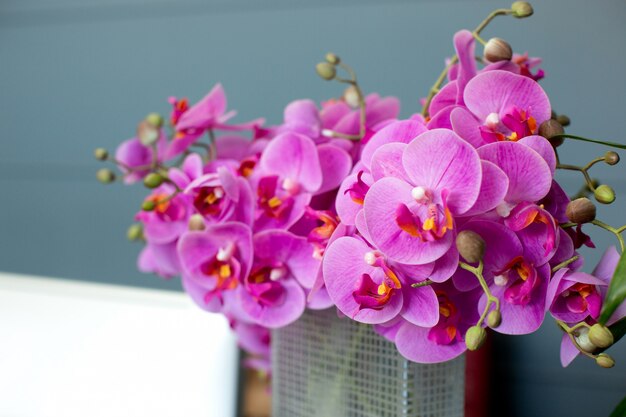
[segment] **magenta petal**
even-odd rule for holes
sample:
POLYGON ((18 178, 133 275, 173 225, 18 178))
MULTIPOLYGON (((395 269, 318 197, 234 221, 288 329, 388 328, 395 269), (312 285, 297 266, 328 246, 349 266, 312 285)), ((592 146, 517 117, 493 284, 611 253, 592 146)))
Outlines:
POLYGON ((451 105, 444 108, 438 112, 432 115, 430 119, 427 124, 427 128, 430 130, 437 129, 441 129, 452 130, 451 117, 451 113, 459 106, 455 105, 451 105))
POLYGON ((506 174, 509 180, 509 185, 505 201, 512 203, 516 203, 524 201, 537 201, 544 197, 550 189, 552 182, 552 172, 543 158, 528 146, 513 142, 499 142, 486 145, 477 150, 481 159, 494 163, 506 174))
POLYGON ((476 148, 478 148, 486 143, 480 132, 480 128, 481 124, 471 112, 464 107, 457 107, 450 113, 450 120, 452 128, 459 136, 476 148))
POLYGON ((408 143, 416 137, 427 130, 425 125, 419 121, 411 120, 405 120, 393 122, 374 134, 363 148, 361 156, 361 160, 369 169, 372 158, 377 149, 386 144, 395 142, 408 143))
POLYGON ((535 135, 531 135, 533 136, 528 136, 521 139, 518 142, 523 144, 529 147, 538 153, 545 160, 551 171, 553 175, 556 168, 557 161, 555 152, 553 147, 547 139, 541 136, 535 135))
POLYGON ((312 288, 319 268, 319 261, 313 257, 313 247, 304 237, 300 237, 286 231, 280 230, 268 230, 255 234, 253 239, 255 252, 254 254, 255 258, 261 261, 277 262, 286 264, 290 272, 303 287, 312 288))
POLYGON ((335 189, 339 186, 349 173, 352 167, 352 159, 346 151, 331 144, 324 144, 317 147, 323 179, 322 184, 317 193, 318 194, 335 189))
POLYGON ((464 341, 456 341, 448 345, 440 345, 435 343, 428 339, 429 328, 419 327, 405 321, 398 331, 395 338, 395 343, 400 354, 411 361, 421 363, 434 363, 445 362, 461 355, 466 349, 464 341))
POLYGON ((467 30, 461 30, 454 35, 454 44, 459 60, 459 68, 458 75, 456 80, 457 84, 457 94, 456 103, 462 105, 463 105, 463 94, 466 84, 476 75, 475 46, 475 42, 473 34, 467 30))
POLYGON ((368 230, 363 209, 362 209, 356 214, 355 221, 355 226, 358 232, 365 240, 371 244, 373 241, 368 230))
POLYGON ((600 279, 607 285, 609 284, 612 278, 620 258, 620 254, 614 246, 609 246, 606 250, 596 267, 593 271, 593 275, 600 279))
POLYGON ((210 92, 206 96, 184 113, 180 118, 176 126, 177 130, 183 130, 191 128, 200 129, 206 128, 226 111, 227 103, 225 94, 222 85, 217 83, 210 92))
POLYGON ((314 310, 321 310, 329 308, 335 305, 329 295, 325 286, 323 286, 314 293, 312 294, 309 293, 307 297, 307 308, 314 310))
POLYGON ((257 324, 273 329, 283 327, 297 320, 303 314, 306 304, 306 297, 304 291, 297 282, 288 279, 281 282, 284 291, 283 300, 277 305, 270 307, 260 305, 249 293, 242 288, 238 292, 241 304, 244 310, 254 319, 257 324))
POLYGON ((507 110, 513 106, 530 112, 530 116, 534 117, 538 125, 551 117, 551 109, 548 97, 539 84, 531 78, 499 70, 481 72, 466 84, 464 95, 465 106, 483 122, 489 114, 496 113, 502 118, 507 110))
POLYGON ((259 161, 260 168, 265 172, 271 173, 277 175, 283 179, 289 179, 295 181, 307 191, 313 193, 317 191, 322 184, 322 174, 321 167, 315 143, 308 137, 295 133, 283 133, 275 138, 267 145, 259 161))
POLYGON ((361 183, 359 181, 359 174, 355 173, 345 178, 340 187, 336 197, 335 206, 338 215, 342 223, 349 225, 354 225, 357 213, 362 210, 365 194, 373 182, 373 180, 370 174, 363 172, 360 177, 361 183))
POLYGON ((447 233, 439 240, 428 242, 422 242, 420 238, 412 236, 400 228, 396 221, 398 207, 402 204, 413 205, 414 201, 411 196, 412 186, 401 180, 392 177, 379 180, 373 184, 366 196, 364 206, 364 213, 367 229, 374 244, 390 258, 401 263, 412 264, 422 264, 434 261, 445 254, 451 246, 453 239, 453 233, 447 233))
POLYGON ((409 177, 414 185, 425 187, 434 191, 449 190, 448 204, 453 214, 462 214, 474 204, 478 196, 482 179, 482 170, 479 158, 474 148, 451 131, 442 129, 437 129, 426 132, 408 144, 403 156, 403 165, 409 177))
POLYGON ((284 111, 284 125, 278 130, 283 131, 290 131, 302 134, 312 138, 316 138, 319 136, 321 127, 321 122, 316 104, 312 100, 304 99, 294 101, 288 104, 284 111))
POLYGON ((444 255, 435 261, 435 265, 433 271, 429 277, 433 282, 441 283, 447 280, 452 277, 455 272, 458 268, 459 257, 459 253, 454 244, 444 255))
POLYGON ((242 136, 232 135, 219 136, 215 141, 216 151, 216 159, 231 159, 236 161, 240 161, 246 157, 249 156, 251 147, 260 141, 252 141, 248 138, 242 136))
POLYGON ((323 275, 327 290, 330 297, 341 312, 354 320, 370 324, 387 322, 397 316, 402 309, 403 299, 401 291, 395 291, 388 303, 379 309, 366 308, 360 309, 360 305, 356 302, 353 294, 359 286, 363 273, 380 278, 382 271, 378 268, 365 264, 364 255, 372 250, 363 242, 353 237, 340 237, 327 248, 323 262, 323 275))
POLYGON ((508 178, 504 172, 493 163, 483 160, 481 163, 483 176, 480 189, 479 196, 475 203, 463 216, 477 215, 484 213, 493 209, 503 202, 508 190, 509 182, 508 178))
POLYGON ((408 287, 404 289, 403 294, 404 303, 403 308, 400 314, 407 321, 417 326, 426 327, 431 327, 437 324, 439 317, 439 305, 437 297, 434 290, 429 286, 414 288, 408 287))
POLYGON ((394 177, 408 181, 408 177, 403 167, 402 162, 403 153, 407 145, 403 143, 388 143, 378 148, 374 154, 371 161, 371 174, 374 181, 378 180, 385 177, 394 177))
POLYGON ((562 337, 560 352, 560 357, 561 363, 563 367, 567 367, 581 352, 575 347, 570 338, 567 334, 563 334, 562 337))
POLYGON ((438 93, 434 96, 430 104, 429 109, 429 114, 434 115, 438 113, 443 109, 447 107, 452 106, 456 104, 457 94, 457 81, 451 81, 442 87, 438 93))
POLYGON ((180 263, 176 249, 176 242, 172 242, 164 245, 152 244, 147 244, 142 251, 138 259, 138 268, 141 272, 148 273, 154 273, 165 278, 169 278, 178 275, 181 269, 180 263))

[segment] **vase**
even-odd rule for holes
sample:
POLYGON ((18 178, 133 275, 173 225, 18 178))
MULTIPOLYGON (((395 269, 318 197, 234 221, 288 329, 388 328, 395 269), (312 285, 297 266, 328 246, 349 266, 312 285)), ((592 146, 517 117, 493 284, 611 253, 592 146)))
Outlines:
POLYGON ((432 364, 420 364, 409 361, 400 355, 393 344, 374 332, 370 326, 339 317, 335 309, 320 311, 307 311, 297 322, 272 332, 272 404, 274 417, 456 417, 464 415, 465 361, 464 355, 446 363, 432 364))

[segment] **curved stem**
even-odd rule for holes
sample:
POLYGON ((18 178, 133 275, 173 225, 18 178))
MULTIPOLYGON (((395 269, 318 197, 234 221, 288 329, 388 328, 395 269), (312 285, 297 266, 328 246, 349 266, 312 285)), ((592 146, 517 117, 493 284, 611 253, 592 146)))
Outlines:
POLYGON ((593 224, 606 230, 614 234, 616 237, 620 245, 621 251, 623 253, 625 249, 625 245, 624 240, 621 234, 625 229, 626 231, 626 226, 623 226, 617 229, 597 219, 592 221, 592 225, 593 224))
POLYGON ((593 139, 583 137, 574 135, 566 134, 559 134, 552 137, 555 138, 564 138, 577 140, 582 141, 599 144, 611 147, 622 149, 626 149, 626 145, 608 141, 604 141, 593 139))
POLYGON ((483 271, 484 265, 482 260, 480 260, 478 266, 479 267, 474 267, 464 262, 459 262, 459 266, 464 269, 470 272, 476 276, 484 292, 487 297, 487 303, 479 320, 476 325, 481 325, 484 321, 486 317, 490 310, 491 305, 494 304, 496 305, 496 310, 500 310, 500 300, 492 294, 485 280, 483 275, 483 271))
POLYGON ((579 259, 579 256, 577 255, 574 256, 558 264, 550 270, 553 272, 553 273, 569 265, 579 259))

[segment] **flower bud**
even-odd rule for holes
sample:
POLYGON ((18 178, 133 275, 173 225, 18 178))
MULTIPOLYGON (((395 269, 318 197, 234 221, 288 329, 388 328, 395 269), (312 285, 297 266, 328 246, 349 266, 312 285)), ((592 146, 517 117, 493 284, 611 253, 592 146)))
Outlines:
POLYGON ((469 328, 466 333, 465 338, 465 342, 468 350, 473 351, 478 350, 484 343, 486 339, 487 334, 485 329, 478 325, 476 325, 469 328))
POLYGON ((576 342, 581 349, 588 353, 592 353, 598 348, 589 338, 589 329, 584 327, 576 331, 578 333, 575 337, 576 342))
POLYGON ((163 118, 160 114, 156 113, 152 113, 148 114, 145 120, 147 122, 152 126, 158 129, 162 127, 164 123, 164 119, 163 118))
POLYGON ((607 348, 613 344, 614 340, 613 334, 611 332, 607 327, 601 324, 597 323, 590 328, 589 333, 589 338, 592 343, 597 346, 601 348, 607 348))
POLYGON ((155 172, 151 172, 153 173, 150 173, 145 177, 143 181, 145 186, 148 188, 152 189, 157 187, 161 185, 164 181, 164 177, 162 175, 155 172))
POLYGON ((604 157, 604 161, 609 165, 616 165, 620 160, 619 154, 613 151, 607 151, 604 157))
POLYGON ((136 241, 139 240, 143 238, 143 228, 141 224, 137 223, 130 226, 127 231, 127 236, 128 240, 132 241, 136 241))
POLYGON ((206 228, 205 223, 203 217, 199 214, 196 213, 191 216, 189 220, 188 227, 189 231, 201 231, 205 229, 206 228))
POLYGON ((493 63, 501 61, 507 61, 511 60, 513 53, 512 49, 509 43, 502 39, 494 37, 488 40, 484 47, 484 52, 483 52, 485 60, 493 63))
POLYGON ((604 184, 597 187, 594 192, 594 196, 598 202, 605 204, 611 204, 615 199, 615 193, 613 189, 609 186, 604 184))
POLYGON ((513 12, 513 16, 517 18, 523 18, 531 16, 534 12, 532 7, 530 3, 523 1, 516 1, 511 4, 511 9, 513 12))
POLYGON ((555 118, 562 126, 566 127, 570 125, 571 123, 570 119, 568 116, 564 115, 559 115, 555 118))
POLYGON ((104 168, 97 171, 96 176, 96 177, 100 183, 107 184, 111 183, 116 180, 115 179, 116 177, 113 171, 109 169, 105 168, 104 168))
POLYGON ((354 109, 359 108, 360 102, 359 95, 357 91, 356 87, 351 85, 344 91, 343 98, 346 103, 352 108, 354 109))
POLYGON ((493 310, 488 314, 487 319, 487 323, 490 328, 494 328, 494 329, 500 326, 502 320, 502 316, 499 310, 493 310))
POLYGON ((94 155, 97 160, 103 161, 107 159, 109 154, 107 150, 103 148, 98 148, 94 150, 94 155))
POLYGON ((316 65, 316 71, 318 75, 322 78, 326 80, 331 80, 335 78, 336 74, 336 68, 331 64, 327 62, 321 62, 316 65))
POLYGON ((142 210, 147 211, 151 211, 155 209, 156 205, 154 201, 150 200, 145 200, 142 205, 142 210))
POLYGON ((569 202, 566 208, 566 215, 569 221, 580 224, 588 223, 594 220, 596 216, 596 207, 588 198, 582 197, 569 202))
POLYGON ((485 248, 485 243, 481 236, 472 231, 464 230, 457 235, 456 242, 456 246, 460 254, 467 262, 476 263, 483 259, 485 248))
POLYGON ((553 146, 556 147, 560 146, 563 143, 564 139, 559 137, 553 138, 554 136, 559 135, 564 133, 563 127, 558 121, 553 119, 550 119, 543 122, 539 127, 538 134, 548 139, 553 146))
POLYGON ((137 131, 137 136, 142 144, 145 146, 150 146, 156 143, 159 137, 159 131, 156 127, 146 120, 144 120, 138 124, 137 131))
POLYGON ((334 65, 336 65, 340 63, 340 59, 336 54, 332 53, 327 53, 325 57, 326 61, 331 64, 334 65))
POLYGON ((607 354, 603 353, 600 353, 596 358, 596 364, 604 368, 612 368, 615 364, 615 362, 612 357, 607 354))

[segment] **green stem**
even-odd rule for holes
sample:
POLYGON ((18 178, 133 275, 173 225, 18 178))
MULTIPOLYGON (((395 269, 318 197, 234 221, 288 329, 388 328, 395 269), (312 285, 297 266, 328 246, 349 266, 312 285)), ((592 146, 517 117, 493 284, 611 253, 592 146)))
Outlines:
POLYGON ((625 246, 624 240, 621 234, 625 229, 626 231, 626 226, 623 226, 618 229, 615 228, 597 219, 592 221, 592 225, 593 224, 606 230, 614 234, 616 237, 620 245, 621 252, 624 252, 625 246))
POLYGON ((492 304, 496 304, 496 310, 500 310, 500 300, 492 294, 484 278, 483 273, 484 265, 482 260, 480 260, 477 268, 463 262, 459 262, 459 266, 464 269, 470 272, 476 276, 484 292, 487 297, 487 303, 483 312, 477 324, 477 325, 481 325, 484 321, 489 311, 492 304))
POLYGON ((427 286, 433 284, 434 282, 429 279, 427 279, 424 281, 412 284, 411 283, 411 287, 416 288, 427 286))
POLYGON ((626 149, 626 145, 621 144, 613 142, 596 140, 597 139, 592 139, 574 135, 566 134, 559 134, 552 137, 555 138, 565 138, 594 143, 617 148, 622 149, 626 149))
POLYGON ((577 255, 574 256, 558 264, 554 267, 553 266, 552 271, 553 273, 569 265, 579 259, 579 256, 577 255))

